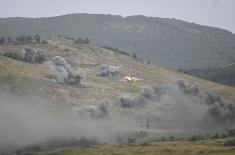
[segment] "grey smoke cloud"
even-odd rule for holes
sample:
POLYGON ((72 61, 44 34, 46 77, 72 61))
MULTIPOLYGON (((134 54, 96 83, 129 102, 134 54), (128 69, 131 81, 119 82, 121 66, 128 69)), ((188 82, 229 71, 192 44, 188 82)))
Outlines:
POLYGON ((75 84, 79 84, 84 77, 85 76, 85 72, 80 68, 77 70, 76 70, 68 63, 64 57, 58 56, 56 56, 52 58, 52 62, 58 73, 57 74, 57 81, 61 83, 75 84))
POLYGON ((200 90, 197 85, 190 84, 184 81, 178 81, 174 84, 151 86, 144 88, 140 93, 135 96, 125 96, 120 99, 122 108, 135 109, 135 117, 143 121, 141 122, 147 121, 153 129, 162 129, 171 131, 178 130, 188 131, 197 130, 202 130, 212 128, 216 128, 232 122, 235 116, 235 108, 233 104, 229 102, 223 101, 225 100, 218 95, 213 93, 206 93, 200 90), (146 113, 142 113, 143 110, 146 113))
POLYGON ((4 148, 8 145, 30 145, 44 141, 48 139, 58 138, 67 139, 84 137, 88 139, 96 139, 100 142, 114 143, 121 142, 126 142, 128 137, 137 131, 152 132, 162 131, 167 132, 187 132, 192 133, 220 129, 234 121, 235 113, 235 109, 233 104, 226 101, 218 95, 213 93, 206 93, 202 91, 196 86, 183 81, 179 81, 172 84, 149 86, 145 88, 137 94, 132 96, 127 94, 123 97, 120 97, 120 102, 112 102, 105 100, 93 104, 87 105, 88 104, 73 106, 63 109, 55 109, 56 105, 52 106, 49 100, 33 95, 18 96, 7 92, 0 91, 0 148, 4 148))
POLYGON ((102 64, 99 68, 98 75, 101 76, 112 76, 119 75, 123 73, 123 66, 114 66, 110 65, 112 66, 106 64, 102 64))
POLYGON ((117 133, 125 133, 128 125, 123 122, 120 124, 120 119, 114 115, 110 115, 109 114, 107 110, 109 105, 108 101, 102 101, 93 106, 83 106, 79 107, 79 111, 78 113, 74 107, 74 111, 72 107, 64 109, 55 109, 59 107, 52 106, 48 104, 48 100, 42 98, 37 96, 31 95, 20 96, 7 92, 0 91, 0 150, 9 146, 25 146, 46 141, 48 139, 65 139, 78 138, 84 137, 88 139, 96 139, 100 142, 116 143, 116 139, 115 137, 117 133), (85 113, 88 115, 83 115, 85 113), (108 117, 105 116, 109 115, 108 117))

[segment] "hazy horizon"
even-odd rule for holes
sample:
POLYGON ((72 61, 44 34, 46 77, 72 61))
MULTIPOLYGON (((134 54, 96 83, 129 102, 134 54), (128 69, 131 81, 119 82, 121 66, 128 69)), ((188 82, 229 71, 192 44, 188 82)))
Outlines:
POLYGON ((206 25, 226 29, 234 33, 235 31, 235 21, 231 17, 235 12, 234 8, 235 4, 235 1, 231 0, 188 0, 144 0, 146 1, 141 0, 137 2, 134 0, 122 0, 118 1, 102 0, 88 0, 84 1, 80 0, 63 0, 59 1, 53 0, 43 0, 39 1, 31 0, 23 0, 19 1, 15 0, 0 0, 1 3, 0 8, 0 18, 15 17, 30 17, 34 18, 43 17, 50 17, 63 15, 70 14, 80 13, 97 14, 106 14, 127 16, 138 15, 142 15, 150 17, 173 18, 195 23, 202 25, 206 25))

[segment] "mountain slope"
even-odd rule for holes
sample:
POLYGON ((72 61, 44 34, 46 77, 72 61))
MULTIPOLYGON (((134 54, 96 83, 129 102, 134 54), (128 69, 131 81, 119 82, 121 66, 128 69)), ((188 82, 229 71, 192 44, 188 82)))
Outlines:
MULTIPOLYGON (((72 85, 63 85, 51 83, 48 79, 55 77, 57 74, 46 65, 25 63, 21 61, 12 59, 0 55, 0 77, 3 82, 16 92, 19 90, 23 92, 19 86, 30 86, 32 80, 32 84, 43 84, 38 88, 35 91, 45 92, 45 94, 49 93, 49 96, 57 94, 60 99, 58 100, 63 100, 67 103, 75 104, 84 103, 93 103, 102 99, 107 98, 116 100, 118 96, 124 93, 129 93, 134 94, 138 92, 147 85, 156 84, 161 84, 174 82, 179 79, 184 79, 189 82, 198 83, 201 88, 208 91, 214 91, 224 96, 230 100, 235 101, 235 88, 211 82, 169 70, 163 68, 155 65, 147 65, 130 57, 115 52, 110 50, 97 47, 85 44, 74 45, 72 40, 57 38, 48 39, 48 44, 29 44, 29 46, 42 48, 46 49, 49 57, 60 55, 66 58, 75 68, 82 67, 86 73, 86 77, 82 82, 86 87, 81 86, 75 87, 72 85), (124 69, 123 75, 132 75, 142 80, 130 86, 125 83, 120 82, 121 76, 108 77, 106 78, 97 76, 98 70, 100 65, 105 63, 111 65, 122 65, 124 69), (17 88, 12 82, 12 78, 19 79, 17 88), (20 81, 23 79, 30 79, 24 82, 30 82, 25 85, 20 81)), ((0 48, 0 53, 6 52, 7 50, 12 51, 16 47, 11 47, 9 48, 0 48)), ((18 45, 19 50, 26 45, 18 45)))
POLYGON ((92 44, 103 46, 109 46, 132 53, 136 53, 138 57, 139 57, 149 60, 153 63, 174 69, 209 68, 219 67, 235 60, 235 35, 228 31, 217 28, 203 26, 174 19, 169 19, 138 16, 123 17, 119 16, 105 15, 75 14, 62 16, 46 18, 39 18, 35 19, 29 18, 6 18, 0 19, 0 36, 13 37, 21 35, 33 35, 37 33, 45 37, 61 35, 62 36, 77 38, 89 38, 92 44))
MULTIPOLYGON (((225 128, 231 128, 235 125, 233 120, 220 124, 212 124, 203 121, 206 116, 210 117, 210 112, 216 116, 215 122, 219 121, 221 114, 226 113, 228 118, 233 111, 229 112, 229 106, 233 107, 232 103, 227 102, 218 96, 213 97, 213 93, 208 99, 208 103, 217 105, 222 104, 222 110, 215 107, 207 111, 207 106, 204 107, 204 100, 198 100, 201 96, 205 95, 203 92, 215 92, 221 95, 227 100, 235 101, 235 88, 208 81, 177 72, 172 70, 168 70, 153 64, 147 65, 136 59, 108 49, 102 48, 87 44, 76 44, 73 40, 61 38, 51 38, 47 40, 48 44, 36 43, 30 43, 19 45, 8 45, 0 46, 0 95, 1 99, 0 120, 2 129, 0 132, 0 150, 3 143, 11 142, 26 146, 30 144, 31 147, 21 148, 22 152, 33 150, 38 148, 39 154, 46 154, 52 150, 59 154, 71 154, 79 151, 71 148, 55 149, 73 145, 77 138, 97 138, 98 142, 117 143, 127 142, 132 136, 141 142, 141 140, 146 141, 155 140, 160 138, 173 136, 180 139, 188 137, 194 134, 204 134, 208 133, 213 134, 219 132, 223 133, 225 128), (76 84, 60 83, 55 81, 58 74, 54 69, 51 62, 55 56, 60 56, 65 58, 66 60, 75 70, 81 67, 85 73, 85 77, 80 84, 76 84), (126 107, 122 105, 122 96, 131 96, 139 95, 148 85, 161 85, 159 90, 170 88, 174 88, 162 96, 155 98, 152 106, 151 100, 145 100, 147 105, 136 107, 126 107), (45 63, 31 63, 6 57, 4 53, 8 52, 21 53, 26 47, 34 49, 44 49, 46 52, 46 59, 45 63), (174 87, 175 81, 180 79, 192 83, 197 83, 200 89, 197 95, 187 94, 180 95, 182 91, 173 91, 179 87, 174 87), (119 75, 103 77, 97 74, 102 64, 112 65, 117 66, 121 65, 123 69, 123 73, 119 75), (121 79, 126 75, 137 77, 139 81, 133 83, 121 82, 121 79), (168 106, 173 105, 172 111, 163 108, 168 106), (209 124, 209 128, 203 128, 201 122, 207 126, 209 124), (159 126, 163 125, 163 128, 154 125, 155 122, 159 126), (150 117, 150 124, 146 123, 150 117), (176 104, 180 108, 174 108, 176 104), (168 122, 165 127, 163 123, 168 122), (200 113, 205 111, 208 113, 200 113)), ((124 145, 123 150, 110 145, 101 145, 94 146, 98 150, 109 151, 114 148, 117 152, 139 151, 140 145, 136 144, 132 144, 138 147, 131 149, 124 145)), ((208 151, 206 148, 198 149, 199 145, 197 145, 193 142, 182 141, 171 147, 172 150, 178 150, 179 155, 183 150, 179 150, 175 147, 182 147, 186 144, 196 148, 188 149, 188 151, 208 151)), ((232 150, 228 150, 222 146, 225 140, 220 143, 222 144, 210 149, 232 152, 232 150)), ((202 146, 206 147, 212 143, 214 144, 214 140, 203 142, 202 146)), ((159 149, 164 148, 163 152, 167 152, 164 147, 168 142, 160 144, 159 149)), ((155 148, 151 148, 143 152, 147 154, 155 150, 155 148)), ((89 155, 93 153, 85 149, 89 155)), ((156 151, 159 151, 157 146, 156 151)))
POLYGON ((235 86, 235 68, 235 64, 233 63, 228 64, 228 65, 216 68, 202 69, 193 69, 186 71, 187 73, 188 74, 212 81, 232 86, 235 86))

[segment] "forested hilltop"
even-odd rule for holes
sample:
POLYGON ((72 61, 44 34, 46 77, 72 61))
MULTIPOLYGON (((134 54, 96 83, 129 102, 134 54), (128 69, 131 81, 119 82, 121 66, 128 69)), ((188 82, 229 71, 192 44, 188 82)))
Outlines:
POLYGON ((13 18, 0 18, 0 37, 9 37, 14 38, 23 35, 33 35, 38 34, 43 37, 56 36, 63 36, 77 38, 89 38, 90 44, 101 46, 108 46, 113 48, 117 48, 122 51, 125 51, 131 54, 135 54, 140 57, 155 64, 161 65, 168 68, 178 69, 207 68, 221 67, 235 60, 235 35, 228 31, 223 29, 205 26, 174 19, 170 19, 154 17, 136 16, 132 16, 126 17, 109 15, 87 14, 72 14, 55 17, 43 18, 23 18, 19 17, 13 18))

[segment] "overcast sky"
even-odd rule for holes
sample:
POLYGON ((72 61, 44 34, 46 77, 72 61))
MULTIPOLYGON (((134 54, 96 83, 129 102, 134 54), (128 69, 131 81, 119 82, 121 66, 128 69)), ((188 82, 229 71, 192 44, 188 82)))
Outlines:
POLYGON ((0 17, 13 17, 17 16, 26 17, 41 17, 56 16, 65 14, 76 13, 89 13, 96 14, 94 13, 105 14, 111 14, 127 16, 132 15, 141 15, 161 17, 174 18, 181 19, 187 21, 193 22, 204 25, 208 25, 223 28, 231 31, 235 34, 235 0, 0 0, 0 17))

